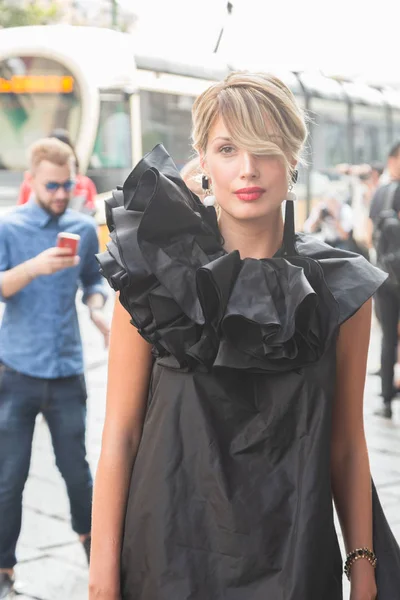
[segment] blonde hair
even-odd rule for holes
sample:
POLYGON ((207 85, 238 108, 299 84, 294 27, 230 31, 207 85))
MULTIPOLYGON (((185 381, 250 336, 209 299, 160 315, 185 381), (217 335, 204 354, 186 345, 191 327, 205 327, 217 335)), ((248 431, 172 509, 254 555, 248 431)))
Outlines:
POLYGON ((32 144, 29 151, 30 163, 30 169, 31 173, 34 173, 41 162, 45 160, 53 164, 60 166, 69 165, 72 169, 74 168, 75 158, 72 149, 66 144, 55 138, 44 138, 32 144))
POLYGON ((222 81, 211 86, 195 100, 192 111, 193 123, 192 137, 195 150, 206 154, 209 132, 217 117, 221 116, 235 143, 255 155, 280 157, 283 161, 289 175, 293 169, 292 163, 301 162, 301 151, 307 136, 307 130, 305 118, 290 89, 279 79, 272 75, 260 73, 233 72, 222 81))

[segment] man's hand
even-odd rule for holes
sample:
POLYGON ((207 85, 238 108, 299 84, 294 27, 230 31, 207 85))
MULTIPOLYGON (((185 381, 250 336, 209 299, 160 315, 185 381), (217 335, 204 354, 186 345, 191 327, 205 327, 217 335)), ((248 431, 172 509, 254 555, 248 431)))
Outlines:
POLYGON ((32 259, 25 263, 29 275, 33 278, 43 275, 50 275, 59 271, 79 265, 79 256, 71 255, 71 252, 69 248, 63 248, 53 247, 44 251, 32 259))
POLYGON ((79 256, 71 255, 70 249, 53 247, 46 250, 35 257, 2 273, 1 293, 5 299, 10 298, 31 283, 37 277, 43 275, 50 275, 64 269, 76 266, 79 262, 79 256))
POLYGON ((103 336, 104 340, 104 348, 108 348, 109 345, 110 329, 109 323, 105 317, 101 308, 95 308, 90 311, 90 315, 91 319, 94 324, 98 329, 103 336))

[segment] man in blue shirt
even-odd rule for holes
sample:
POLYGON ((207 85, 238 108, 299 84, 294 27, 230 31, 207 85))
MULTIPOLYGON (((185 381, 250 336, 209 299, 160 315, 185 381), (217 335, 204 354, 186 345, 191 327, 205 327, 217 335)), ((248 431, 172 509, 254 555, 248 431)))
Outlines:
POLYGON ((73 155, 70 148, 58 140, 49 138, 36 142, 31 151, 30 182, 35 196, 29 203, 17 208, 0 219, 0 300, 6 304, 0 331, 0 598, 6 597, 13 587, 13 569, 16 563, 15 550, 21 527, 22 493, 28 475, 34 426, 37 414, 42 412, 49 427, 58 467, 65 481, 70 502, 73 529, 78 533, 88 555, 90 548, 92 480, 86 457, 85 438, 86 392, 81 341, 75 303, 76 294, 79 284, 83 290, 83 302, 87 304, 92 321, 101 332, 107 346, 109 328, 102 311, 106 296, 95 255, 98 250, 97 231, 92 218, 67 208, 74 187, 73 155), (78 254, 74 257, 69 249, 57 247, 57 236, 62 231, 80 236, 78 254))

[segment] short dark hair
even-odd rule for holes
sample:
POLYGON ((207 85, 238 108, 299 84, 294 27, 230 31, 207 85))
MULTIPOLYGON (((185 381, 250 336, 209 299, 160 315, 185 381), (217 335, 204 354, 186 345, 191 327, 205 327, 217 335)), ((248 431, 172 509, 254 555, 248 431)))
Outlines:
POLYGON ((57 129, 53 129, 49 136, 50 138, 54 138, 68 145, 72 150, 75 158, 76 166, 77 171, 79 172, 79 163, 74 146, 70 138, 69 132, 65 129, 59 128, 55 128, 57 129))
POLYGON ((400 141, 396 142, 397 143, 393 145, 389 153, 389 158, 395 158, 399 155, 400 151, 400 141))
POLYGON ((59 128, 55 128, 57 129, 53 129, 49 135, 50 138, 55 138, 61 141, 69 146, 73 149, 74 149, 70 138, 69 132, 65 129, 59 128))

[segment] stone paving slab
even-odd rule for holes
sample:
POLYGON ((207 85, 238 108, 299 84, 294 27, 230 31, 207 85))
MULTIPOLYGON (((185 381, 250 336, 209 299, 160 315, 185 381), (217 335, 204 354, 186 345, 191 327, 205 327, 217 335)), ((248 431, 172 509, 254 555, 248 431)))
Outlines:
POLYGON ((58 547, 52 548, 49 550, 49 554, 54 557, 61 561, 64 561, 72 566, 75 566, 87 571, 87 562, 85 553, 80 542, 79 541, 75 541, 70 544, 66 544, 58 547))
POLYGON ((87 600, 87 589, 88 583, 87 570, 71 564, 60 558, 56 558, 50 555, 44 557, 37 561, 18 564, 18 589, 28 597, 43 600, 87 600))
POLYGON ((71 543, 76 541, 76 535, 71 528, 69 522, 60 520, 40 512, 24 506, 23 512, 22 527, 20 538, 20 544, 22 544, 27 548, 36 549, 43 552, 51 548, 71 543))
POLYGON ((25 487, 24 500, 24 507, 40 513, 49 517, 64 521, 69 521, 70 516, 68 499, 63 481, 53 482, 45 479, 41 480, 34 476, 30 476, 25 487))
MULTIPOLYGON (((18 557, 20 562, 30 562, 35 560, 39 560, 41 558, 45 555, 44 551, 38 548, 31 545, 26 545, 26 542, 20 538, 18 545, 18 557)), ((28 540, 28 544, 33 544, 36 542, 33 540, 28 540)))

